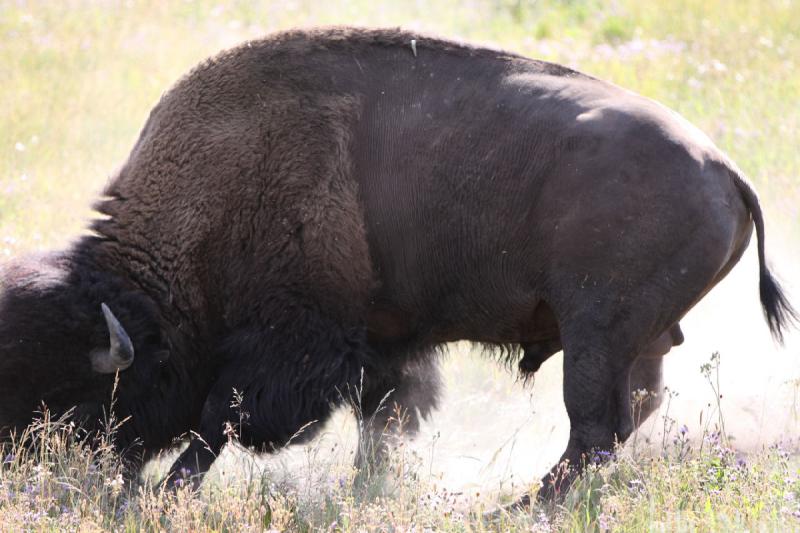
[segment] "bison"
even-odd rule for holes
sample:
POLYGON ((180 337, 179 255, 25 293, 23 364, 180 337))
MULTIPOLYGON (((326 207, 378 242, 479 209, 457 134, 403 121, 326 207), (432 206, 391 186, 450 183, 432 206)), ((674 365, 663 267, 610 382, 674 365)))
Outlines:
MULTIPOLYGON (((168 474, 169 484, 187 472, 198 484, 225 443, 224 425, 241 420, 240 437, 246 446, 278 448, 310 422, 322 422, 358 388, 364 412, 375 411, 386 396, 408 413, 410 431, 435 407, 439 382, 435 354, 441 344, 462 339, 505 347, 529 373, 554 352, 564 349, 564 399, 572 428, 563 458, 574 466, 547 474, 540 496, 548 499, 567 487, 588 455, 624 441, 632 431, 631 388, 660 389, 662 356, 683 339, 678 320, 733 268, 747 247, 754 224, 758 242, 760 296, 770 329, 778 339, 797 316, 765 263, 763 216, 755 193, 734 163, 682 117, 653 101, 561 65, 402 31, 341 28, 281 33, 228 50, 194 68, 162 97, 150 114, 126 162, 104 190, 91 231, 64 251, 15 261, 5 268, 0 306, 0 425, 6 435, 25 426, 43 401, 54 413, 68 412, 89 429, 97 426, 119 376, 114 412, 126 421, 115 439, 134 473, 146 459, 191 432, 193 437, 168 474)), ((380 433, 389 417, 387 409, 373 418, 370 432, 380 433)))

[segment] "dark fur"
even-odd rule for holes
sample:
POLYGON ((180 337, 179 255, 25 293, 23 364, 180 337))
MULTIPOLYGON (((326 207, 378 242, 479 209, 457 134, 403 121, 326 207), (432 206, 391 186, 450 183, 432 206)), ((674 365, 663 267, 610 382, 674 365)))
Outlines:
MULTIPOLYGON (((395 30, 334 30, 286 32, 220 54, 195 68, 156 104, 128 159, 96 207, 105 217, 92 223, 93 233, 59 255, 14 265, 6 271, 0 313, 0 427, 20 429, 42 399, 58 413, 76 404, 78 417, 90 427, 108 403, 114 376, 93 373, 87 353, 109 344, 99 304, 105 301, 128 331, 137 353, 133 366, 121 373, 117 415, 129 418, 117 440, 136 464, 189 431, 200 433, 171 469, 172 480, 183 468, 202 475, 225 442, 224 424, 238 424, 243 443, 269 448, 280 447, 305 426, 305 438, 360 386, 365 409, 377 409, 385 395, 411 413, 410 430, 436 405, 439 382, 435 347, 460 338, 503 348, 501 358, 515 362, 522 346, 521 371, 531 373, 556 350, 565 349, 565 399, 572 427, 566 458, 577 464, 592 448, 607 448, 631 431, 629 389, 660 386, 660 358, 674 343, 678 320, 730 270, 744 251, 756 219, 763 302, 772 329, 778 336, 794 314, 764 263, 762 218, 755 196, 723 154, 685 123, 656 104, 561 66, 395 30)), ((558 478, 542 492, 549 495, 570 478, 558 478)), ((371 431, 380 431, 389 418, 378 416, 371 431)))

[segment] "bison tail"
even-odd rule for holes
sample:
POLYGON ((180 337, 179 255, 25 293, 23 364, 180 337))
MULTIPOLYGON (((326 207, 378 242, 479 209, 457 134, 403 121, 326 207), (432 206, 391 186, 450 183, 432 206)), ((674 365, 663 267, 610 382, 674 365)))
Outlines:
POLYGON ((783 290, 771 273, 766 263, 765 250, 765 236, 763 216, 757 195, 746 179, 738 172, 733 170, 731 174, 753 219, 757 238, 757 246, 759 265, 759 283, 760 299, 769 328, 773 336, 779 343, 783 343, 784 331, 791 325, 797 326, 800 316, 790 303, 783 290))

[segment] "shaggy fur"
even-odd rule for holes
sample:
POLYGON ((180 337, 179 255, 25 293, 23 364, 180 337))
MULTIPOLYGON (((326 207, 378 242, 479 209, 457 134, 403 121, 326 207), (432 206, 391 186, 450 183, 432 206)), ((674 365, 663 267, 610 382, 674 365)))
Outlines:
MULTIPOLYGON (((117 438, 135 466, 189 431, 199 434, 170 470, 171 483, 182 473, 203 475, 226 441, 225 424, 239 424, 244 443, 269 449, 282 446, 303 427, 307 438, 352 391, 362 387, 364 409, 377 409, 386 396, 412 415, 410 430, 436 405, 439 382, 435 347, 460 338, 505 348, 506 361, 515 361, 522 346, 521 370, 529 373, 562 346, 565 351, 565 398, 572 428, 565 458, 577 465, 592 448, 606 449, 630 434, 630 380, 635 388, 660 384, 660 356, 673 345, 666 332, 731 269, 746 248, 755 219, 761 267, 762 303, 777 336, 795 315, 764 264, 762 216, 755 195, 732 164, 700 132, 657 104, 570 69, 510 54, 394 30, 331 29, 282 33, 243 45, 204 62, 177 83, 153 109, 129 157, 95 208, 105 216, 92 224, 93 234, 59 254, 9 266, 0 303, 0 424, 6 431, 22 428, 42 400, 58 413, 77 405, 76 415, 90 427, 108 405, 114 376, 93 373, 88 354, 109 344, 99 304, 106 302, 127 330, 136 351, 134 365, 121 373, 117 415, 129 418, 117 438), (654 362, 630 376, 636 360, 652 353, 654 362)), ((542 492, 550 496, 570 480, 562 475, 542 492)), ((378 416, 371 431, 379 432, 389 419, 378 416)))

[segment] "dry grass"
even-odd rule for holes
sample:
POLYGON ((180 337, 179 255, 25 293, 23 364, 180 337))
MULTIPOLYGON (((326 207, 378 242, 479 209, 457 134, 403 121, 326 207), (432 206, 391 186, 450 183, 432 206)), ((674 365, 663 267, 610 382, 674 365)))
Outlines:
MULTIPOLYGON (((580 531, 704 530, 708 531, 800 529, 800 473, 791 442, 744 456, 730 447, 721 415, 708 420, 700 439, 690 439, 689 430, 670 417, 668 408, 659 420, 665 429, 660 447, 639 446, 634 438, 608 465, 592 465, 560 506, 485 517, 504 500, 474 492, 453 492, 437 484, 437 479, 424 469, 422 457, 401 443, 396 446, 386 467, 368 478, 358 477, 349 460, 321 448, 321 442, 306 448, 309 479, 298 480, 295 471, 285 466, 260 468, 243 454, 233 476, 220 472, 197 493, 185 488, 173 494, 155 486, 157 471, 139 480, 128 480, 111 443, 119 421, 109 420, 104 433, 89 438, 68 422, 49 419, 47 413, 3 451, 0 466, 0 521, 4 530, 157 531, 485 531, 489 530, 580 531)), ((711 360, 703 371, 711 384, 715 381, 719 358, 711 360)))

